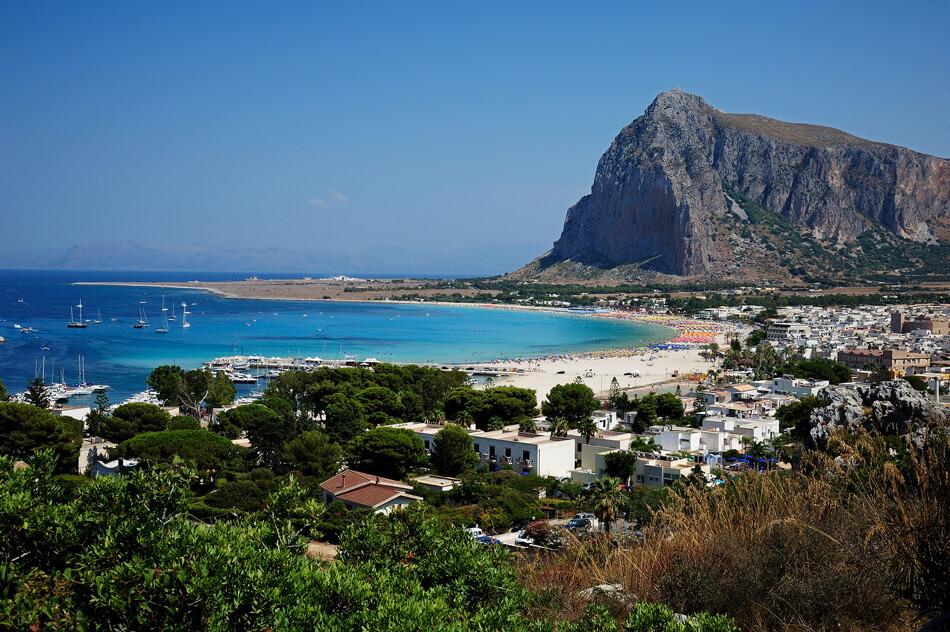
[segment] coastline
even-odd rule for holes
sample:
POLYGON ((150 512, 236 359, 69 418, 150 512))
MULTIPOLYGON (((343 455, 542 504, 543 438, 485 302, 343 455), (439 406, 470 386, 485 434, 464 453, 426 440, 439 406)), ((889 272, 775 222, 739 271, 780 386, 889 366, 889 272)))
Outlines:
MULTIPOLYGON (((373 304, 388 303, 443 307, 465 307, 541 313, 589 318, 603 318, 667 329, 667 333, 656 340, 632 347, 610 348, 526 358, 501 358, 473 363, 451 364, 462 369, 474 367, 495 374, 492 381, 497 385, 508 385, 534 389, 540 402, 553 386, 579 381, 587 385, 598 395, 606 395, 615 379, 621 389, 636 391, 661 386, 673 389, 678 382, 684 390, 718 365, 699 356, 701 349, 713 341, 723 347, 732 333, 742 333, 742 328, 732 323, 705 321, 672 315, 650 314, 615 310, 581 313, 561 308, 490 303, 472 303, 384 298, 351 297, 323 298, 312 296, 289 296, 270 292, 265 296, 248 290, 269 285, 266 281, 243 282, 243 293, 228 292, 219 285, 242 282, 202 283, 124 282, 77 282, 73 285, 95 285, 157 288, 205 291, 227 299, 368 303, 373 304)), ((281 281, 282 286, 291 285, 286 281, 281 281)))

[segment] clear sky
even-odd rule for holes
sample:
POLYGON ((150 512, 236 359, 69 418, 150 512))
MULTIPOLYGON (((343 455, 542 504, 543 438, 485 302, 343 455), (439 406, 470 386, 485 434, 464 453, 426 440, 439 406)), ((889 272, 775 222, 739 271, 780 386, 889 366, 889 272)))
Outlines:
POLYGON ((417 253, 459 251, 462 259, 491 244, 502 268, 540 254, 558 236, 566 209, 588 191, 598 158, 622 126, 640 114, 658 92, 676 87, 699 94, 719 109, 836 126, 854 134, 950 157, 950 2, 632 2, 609 3, 419 2, 52 2, 7 0, 0 7, 0 245, 7 250, 55 247, 94 241, 131 240, 157 248, 185 246, 342 251, 394 246, 407 250, 407 268, 417 253))

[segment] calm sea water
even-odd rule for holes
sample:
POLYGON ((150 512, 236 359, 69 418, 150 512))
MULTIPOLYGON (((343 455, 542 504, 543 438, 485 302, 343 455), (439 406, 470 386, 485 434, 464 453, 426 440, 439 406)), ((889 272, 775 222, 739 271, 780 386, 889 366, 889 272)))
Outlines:
POLYGON ((111 385, 110 398, 115 402, 145 387, 145 377, 154 366, 171 362, 191 369, 215 357, 234 354, 274 356, 317 356, 327 359, 374 356, 382 361, 454 363, 514 357, 534 357, 558 353, 633 346, 667 338, 666 328, 586 317, 476 308, 405 304, 225 299, 203 291, 132 287, 71 285, 78 281, 186 281, 190 279, 221 280, 245 278, 247 274, 62 272, 58 271, 0 271, 0 333, 7 341, 0 344, 0 377, 10 392, 23 390, 45 358, 46 372, 73 384, 78 381, 78 356, 84 356, 87 381, 111 385), (86 329, 67 329, 70 309, 82 300, 85 319, 95 319, 101 312, 102 324, 89 324, 86 329), (179 320, 169 323, 169 334, 157 334, 154 330, 162 324, 162 295, 168 308, 174 306, 179 320), (132 329, 140 308, 145 310, 151 328, 132 329), (181 328, 181 303, 188 303, 190 329, 181 328), (36 329, 34 333, 22 334, 14 325, 36 329))

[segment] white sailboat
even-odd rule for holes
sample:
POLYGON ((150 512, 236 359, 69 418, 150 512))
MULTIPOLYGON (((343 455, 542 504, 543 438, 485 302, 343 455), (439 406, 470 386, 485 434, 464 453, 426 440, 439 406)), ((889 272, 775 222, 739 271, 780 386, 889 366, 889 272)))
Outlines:
POLYGON ((169 333, 167 310, 164 315, 164 322, 162 327, 156 328, 155 332, 161 334, 165 334, 169 333))
POLYGON ((138 329, 147 328, 149 325, 143 308, 139 308, 139 317, 137 321, 131 327, 138 329))
POLYGON ((67 324, 67 328, 86 328, 87 324, 83 321, 82 312, 83 307, 82 303, 81 298, 77 306, 79 309, 79 319, 74 321, 73 312, 73 308, 74 307, 70 306, 70 320, 67 324))
POLYGON ((184 302, 182 302, 182 310, 183 308, 182 315, 183 318, 182 323, 182 328, 190 328, 192 324, 187 321, 187 315, 191 313, 187 309, 187 304, 184 302))
POLYGON ((168 317, 168 321, 176 321, 177 319, 175 309, 175 305, 173 302, 171 308, 171 313, 168 317))
POLYGON ((102 324, 101 310, 97 307, 97 318, 91 322, 95 324, 102 324))

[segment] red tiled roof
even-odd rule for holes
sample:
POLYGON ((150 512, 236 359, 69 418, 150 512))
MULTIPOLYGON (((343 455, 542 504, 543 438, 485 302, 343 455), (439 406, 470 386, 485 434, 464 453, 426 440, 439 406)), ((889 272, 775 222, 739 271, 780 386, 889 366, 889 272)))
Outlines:
POLYGON ((405 490, 412 490, 411 486, 398 481, 365 473, 350 469, 347 469, 320 484, 321 488, 332 495, 337 496, 357 488, 369 485, 382 485, 405 490))
POLYGON ((336 496, 337 499, 345 502, 370 508, 374 508, 387 502, 393 499, 401 496, 421 501, 420 497, 407 494, 404 489, 385 485, 380 485, 370 484, 336 496))

